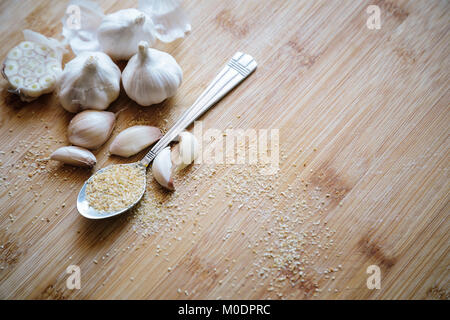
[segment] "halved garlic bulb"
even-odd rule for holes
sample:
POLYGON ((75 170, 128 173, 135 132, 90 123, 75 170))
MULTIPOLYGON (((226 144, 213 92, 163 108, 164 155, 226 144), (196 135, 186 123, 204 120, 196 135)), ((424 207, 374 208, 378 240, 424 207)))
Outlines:
POLYGON ((124 9, 111 14, 104 17, 98 29, 98 41, 102 51, 108 54, 111 58, 119 60, 123 59, 127 60, 136 53, 136 48, 141 40, 145 40, 152 44, 153 44, 155 40, 153 24, 149 16, 142 12, 135 9, 124 9))
POLYGON ((114 127, 115 121, 115 113, 104 111, 86 110, 75 115, 70 122, 68 128, 68 139, 72 144, 89 149, 96 149, 105 143, 109 138, 114 127))
POLYGON ((129 157, 138 153, 149 146, 157 141, 161 138, 162 134, 160 129, 152 126, 137 125, 128 128, 119 133, 114 139, 110 146, 109 150, 111 154, 118 155, 124 157, 129 157))
POLYGON ((64 50, 61 44, 57 40, 46 37, 30 30, 24 30, 25 41, 10 50, 3 64, 2 71, 4 78, 8 81, 10 88, 10 92, 18 94, 23 101, 31 101, 44 94, 52 92, 55 88, 58 79, 62 71, 61 63, 64 50))
POLYGON ((66 146, 58 149, 51 154, 50 159, 62 162, 66 164, 77 166, 86 167, 93 167, 96 163, 96 157, 88 150, 79 147, 73 146, 66 146))
POLYGON ((108 55, 102 52, 83 52, 66 64, 59 81, 57 89, 59 98, 62 105, 68 112, 77 112, 88 109, 101 110, 105 109, 119 96, 121 71, 108 55))
POLYGON ((199 145, 195 136, 188 132, 182 132, 178 137, 179 143, 172 148, 167 147, 160 152, 158 154, 154 160, 152 166, 152 173, 156 181, 164 187, 170 190, 174 190, 173 175, 190 165, 197 157, 199 153, 199 145))
POLYGON ((122 81, 125 91, 130 98, 143 106, 147 106, 159 103, 170 97, 174 96, 182 80, 182 70, 174 58, 169 54, 155 49, 149 48, 147 42, 140 41, 138 53, 130 59, 122 74, 122 81))
POLYGON ((84 51, 105 51, 114 59, 127 59, 137 52, 137 45, 139 41, 146 41, 152 44, 156 37, 164 42, 170 42, 185 35, 185 33, 190 31, 191 27, 181 7, 181 0, 140 0, 138 9, 125 9, 111 14, 105 15, 99 5, 91 1, 85 0, 71 0, 63 20, 63 35, 71 47, 74 53, 78 54, 84 51), (79 19, 73 19, 79 13, 79 19), (72 8, 76 8, 77 12, 73 12, 72 8))

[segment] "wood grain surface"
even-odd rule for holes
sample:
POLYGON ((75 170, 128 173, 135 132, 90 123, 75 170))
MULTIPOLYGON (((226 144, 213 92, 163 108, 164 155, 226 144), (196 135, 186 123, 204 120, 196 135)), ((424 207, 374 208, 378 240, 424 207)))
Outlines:
MULTIPOLYGON (((157 43, 154 47, 172 53, 184 71, 184 80, 176 96, 161 104, 143 109, 128 99, 123 91, 108 110, 121 111, 112 137, 134 123, 154 125, 166 129, 190 106, 227 60, 238 50, 251 54, 259 62, 257 72, 201 118, 204 129, 280 129, 280 171, 274 176, 259 177, 249 165, 193 165, 179 181, 174 194, 166 193, 149 181, 154 196, 176 203, 176 211, 161 202, 158 222, 146 221, 152 232, 142 232, 145 216, 129 215, 103 221, 90 221, 80 216, 75 208, 77 192, 92 171, 43 160, 57 147, 68 144, 65 131, 72 115, 62 109, 53 93, 26 104, 7 92, 7 81, 1 80, 0 109, 0 298, 5 299, 350 299, 449 299, 449 127, 450 7, 448 1, 276 1, 199 1, 191 0, 184 4, 193 26, 191 34, 170 44, 157 43), (81 270, 81 290, 69 290, 66 286, 68 265, 78 265, 81 270), (381 8, 381 29, 368 30, 366 8, 373 3, 381 8), (366 284, 370 264, 381 268, 381 290, 369 290, 366 284)), ((0 58, 24 38, 21 31, 27 28, 59 39, 67 1, 0 1, 0 6, 0 58)), ((142 154, 127 160, 108 156, 109 141, 95 153, 99 162, 94 170, 111 163, 123 163, 138 159, 142 154)), ((106 13, 138 5, 136 1, 100 1, 106 13)), ((69 52, 63 62, 74 57, 69 52)))

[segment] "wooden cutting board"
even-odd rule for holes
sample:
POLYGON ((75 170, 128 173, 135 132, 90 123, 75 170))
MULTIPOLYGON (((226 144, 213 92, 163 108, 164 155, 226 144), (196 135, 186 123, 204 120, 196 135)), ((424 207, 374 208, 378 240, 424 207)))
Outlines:
MULTIPOLYGON (((75 205, 77 192, 92 172, 42 160, 58 147, 67 144, 66 129, 72 115, 64 111, 53 94, 25 104, 6 91, 6 82, 1 80, 0 107, 0 298, 87 299, 115 298, 162 299, 380 299, 449 299, 449 132, 450 8, 447 1, 189 1, 184 6, 192 22, 192 33, 170 44, 157 43, 155 47, 173 54, 185 73, 178 95, 157 106, 143 108, 130 101, 123 92, 109 109, 120 112, 113 136, 132 124, 143 123, 167 129, 192 103, 236 50, 252 54, 260 65, 255 73, 201 119, 204 129, 279 129, 280 171, 274 176, 260 176, 248 165, 194 165, 179 180, 174 194, 165 193, 151 182, 152 196, 163 198, 148 215, 160 214, 154 222, 146 215, 131 215, 103 221, 90 221, 78 215, 75 205), (68 290, 66 269, 72 264, 81 267, 81 289, 68 290), (368 29, 366 8, 373 3, 381 10, 381 29, 368 29), (373 264, 380 269, 380 289, 369 289, 367 268, 373 264)), ((0 58, 24 38, 21 31, 26 28, 59 38, 65 1, 5 1, 0 1, 0 58)), ((133 161, 109 156, 107 152, 110 141, 96 152, 99 169, 107 164, 133 161)), ((105 13, 136 6, 136 1, 100 1, 105 13)), ((68 53, 63 60, 68 61, 74 56, 68 53)))

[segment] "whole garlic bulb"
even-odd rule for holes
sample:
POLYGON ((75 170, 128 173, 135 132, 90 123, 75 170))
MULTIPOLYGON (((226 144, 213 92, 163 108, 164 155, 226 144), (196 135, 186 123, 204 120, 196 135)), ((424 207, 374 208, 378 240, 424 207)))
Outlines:
POLYGON ((86 110, 75 115, 70 122, 68 128, 68 140, 74 145, 90 149, 95 149, 101 146, 109 139, 115 123, 115 113, 104 111, 86 110))
POLYGON ((121 71, 108 55, 102 52, 83 52, 65 65, 65 67, 61 75, 57 90, 60 101, 63 107, 70 112, 77 112, 88 109, 101 110, 105 109, 119 96, 121 71))
POLYGON ((100 24, 97 35, 100 46, 103 52, 107 53, 111 58, 119 60, 123 59, 127 60, 136 53, 136 49, 140 41, 144 39, 150 43, 153 44, 155 40, 154 31, 154 26, 152 21, 148 15, 136 9, 131 8, 118 11, 114 13, 105 16, 100 24))
POLYGON ((147 106, 159 103, 170 97, 174 96, 182 80, 182 70, 173 57, 169 54, 155 49, 149 48, 147 42, 141 41, 138 47, 138 53, 130 59, 122 74, 122 82, 125 90, 128 96, 142 106, 147 106))

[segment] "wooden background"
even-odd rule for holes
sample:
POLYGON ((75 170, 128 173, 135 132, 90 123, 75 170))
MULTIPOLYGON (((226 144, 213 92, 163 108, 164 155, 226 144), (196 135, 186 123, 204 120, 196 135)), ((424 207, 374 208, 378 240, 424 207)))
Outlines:
MULTIPOLYGON (((199 202, 226 197, 219 191, 211 196, 211 186, 230 183, 229 169, 218 168, 214 176, 194 179, 196 172, 207 172, 203 165, 194 166, 175 192, 183 198, 179 211, 184 215, 183 226, 144 237, 135 230, 133 216, 101 221, 89 221, 78 215, 75 206, 77 192, 91 172, 85 169, 76 169, 41 160, 58 147, 66 144, 66 127, 72 116, 63 110, 54 95, 47 95, 31 103, 24 103, 6 91, 6 82, 1 80, 0 109, 0 298, 65 299, 134 298, 143 299, 399 299, 449 299, 449 125, 450 7, 447 1, 260 1, 198 1, 184 3, 192 23, 192 32, 185 39, 154 46, 172 54, 184 70, 183 84, 175 97, 157 106, 142 108, 131 102, 124 93, 109 108, 114 111, 129 107, 119 115, 113 136, 133 123, 145 123, 167 129, 196 98, 227 60, 238 50, 254 55, 259 65, 257 71, 228 97, 202 117, 204 128, 263 128, 280 130, 280 172, 275 180, 263 180, 276 188, 277 217, 281 219, 292 202, 313 199, 310 193, 288 188, 290 184, 307 183, 309 189, 332 194, 321 215, 320 229, 307 222, 289 235, 314 233, 321 239, 332 237, 326 248, 306 249, 305 255, 320 251, 320 258, 311 259, 305 272, 306 281, 297 281, 287 274, 294 285, 276 279, 285 271, 283 265, 276 270, 268 264, 266 274, 258 274, 259 263, 272 238, 280 240, 277 225, 268 225, 261 212, 274 210, 266 200, 253 210, 221 200, 196 214, 193 209, 199 202), (81 290, 66 289, 66 268, 73 264, 81 267, 81 290), (366 9, 372 3, 381 8, 381 30, 368 30, 366 9), (381 290, 369 290, 366 285, 368 265, 378 265, 381 269, 381 290), (285 199, 281 190, 293 190, 285 199), (206 183, 209 191, 198 186, 206 183)), ((22 30, 28 28, 52 37, 60 37, 61 21, 66 5, 65 1, 2 1, 0 5, 0 58, 23 39, 22 30)), ((100 1, 106 13, 137 5, 135 1, 100 1)), ((106 155, 110 141, 97 152, 98 169, 109 163, 128 162, 106 155)), ((74 55, 68 53, 63 61, 68 62, 74 55)))

